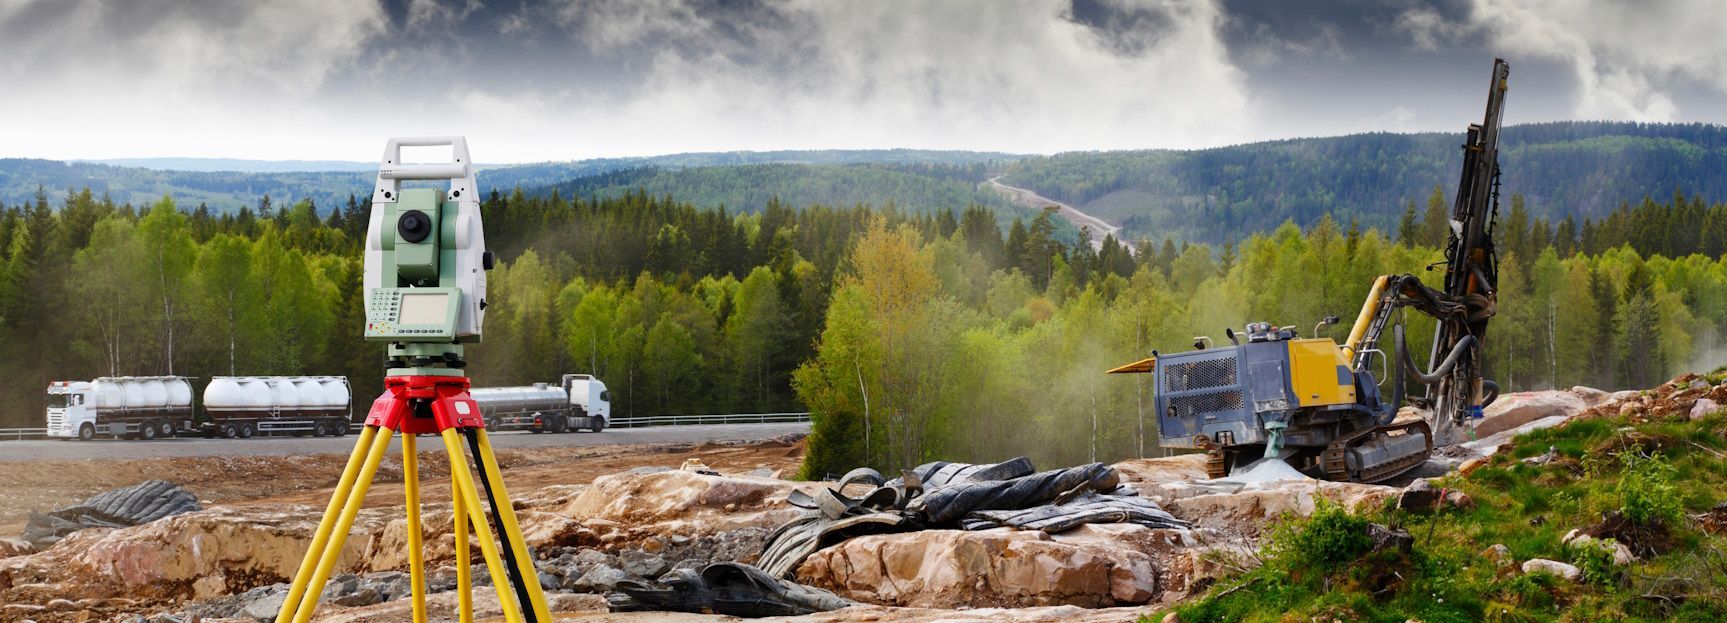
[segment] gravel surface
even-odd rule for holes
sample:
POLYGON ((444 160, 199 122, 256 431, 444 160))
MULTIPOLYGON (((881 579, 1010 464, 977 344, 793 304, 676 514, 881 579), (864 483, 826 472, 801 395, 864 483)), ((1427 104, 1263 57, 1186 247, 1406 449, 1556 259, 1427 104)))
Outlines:
MULTIPOLYGON (((98 440, 86 442, 71 440, 0 441, 0 462, 16 460, 187 457, 220 456, 281 456, 350 453, 358 436, 351 434, 341 438, 285 437, 256 437, 249 439, 222 439, 180 438, 150 441, 128 440, 98 440)), ((770 423, 678 426, 608 429, 599 433, 536 434, 523 431, 500 432, 489 435, 495 448, 537 448, 542 447, 693 443, 764 440, 788 434, 809 432, 809 423, 770 423)), ((424 452, 434 440, 423 440, 420 445, 424 452)), ((392 441, 392 448, 399 448, 400 441, 392 441)))

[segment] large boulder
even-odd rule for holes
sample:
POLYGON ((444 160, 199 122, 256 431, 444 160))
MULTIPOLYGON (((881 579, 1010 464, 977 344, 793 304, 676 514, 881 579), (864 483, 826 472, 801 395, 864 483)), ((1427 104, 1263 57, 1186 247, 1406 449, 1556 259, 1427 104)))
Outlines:
POLYGON ((1590 406, 1588 399, 1600 399, 1591 393, 1587 399, 1574 391, 1537 391, 1504 394, 1484 409, 1484 418, 1475 423, 1474 431, 1477 439, 1515 428, 1540 419, 1556 416, 1572 417, 1590 406))
POLYGON ((912 607, 1020 607, 1058 605, 1100 607, 1145 603, 1159 594, 1157 565, 1151 556, 1135 549, 1130 543, 1155 531, 1139 525, 1088 525, 1060 535, 1000 528, 981 531, 936 530, 857 537, 813 554, 796 570, 797 581, 826 589, 853 600, 877 604, 912 607))

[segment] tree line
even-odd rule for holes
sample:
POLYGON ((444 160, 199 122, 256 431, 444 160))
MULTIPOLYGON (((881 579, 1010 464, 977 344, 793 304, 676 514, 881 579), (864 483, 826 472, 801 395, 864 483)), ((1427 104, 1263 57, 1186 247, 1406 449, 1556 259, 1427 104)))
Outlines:
MULTIPOLYGON (((609 383, 619 415, 797 410, 789 373, 812 352, 833 277, 853 241, 872 219, 881 218, 947 236, 962 226, 1001 237, 995 216, 988 208, 912 213, 895 208, 792 206, 772 198, 756 213, 738 214, 637 191, 591 199, 517 192, 491 192, 482 203, 489 244, 503 259, 492 275, 485 341, 470 348, 470 373, 479 387, 549 381, 566 372, 592 372, 609 383)), ((56 203, 40 188, 31 202, 0 206, 0 369, 15 381, 0 388, 13 407, 0 411, 0 426, 40 426, 47 383, 109 375, 345 375, 352 383, 358 411, 381 389, 383 346, 362 340, 361 251, 370 205, 365 198, 326 208, 307 200, 280 207, 266 194, 253 205, 229 212, 179 204, 168 196, 146 205, 118 202, 87 189, 70 190, 56 203)), ((1018 244, 1052 249, 1053 218, 1044 214, 1018 244)))

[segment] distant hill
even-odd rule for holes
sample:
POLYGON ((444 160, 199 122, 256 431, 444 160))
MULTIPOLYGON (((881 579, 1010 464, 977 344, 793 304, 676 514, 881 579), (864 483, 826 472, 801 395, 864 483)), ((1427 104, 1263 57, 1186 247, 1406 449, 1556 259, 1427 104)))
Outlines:
MULTIPOLYGON (((1006 167, 1006 182, 1033 189, 1123 227, 1125 237, 1193 239, 1213 242, 1244 238, 1249 232, 1271 229, 1288 218, 1307 226, 1328 212, 1345 222, 1356 217, 1363 226, 1392 231, 1407 201, 1414 200, 1421 211, 1436 184, 1444 188, 1449 203, 1460 175, 1462 134, 1434 133, 1412 134, 1373 133, 1338 137, 1283 140, 1195 151, 1167 150, 1069 153, 1021 160, 1006 167)), ((1501 133, 1502 207, 1508 209, 1511 194, 1524 194, 1533 216, 1557 220, 1566 216, 1601 218, 1623 202, 1647 196, 1666 199, 1678 188, 1711 201, 1727 200, 1727 127, 1713 125, 1565 122, 1510 126, 1501 133)))
POLYGON ((377 163, 363 162, 316 160, 283 160, 279 161, 220 158, 119 158, 115 159, 85 160, 73 161, 162 171, 266 173, 301 172, 322 172, 339 171, 343 172, 376 171, 377 163))
POLYGON ((667 195, 704 207, 726 206, 741 211, 755 211, 774 198, 793 206, 816 204, 843 207, 861 203, 881 207, 891 204, 911 211, 948 207, 957 212, 974 202, 996 209, 1000 214, 1023 215, 1031 211, 1015 206, 993 191, 979 189, 991 169, 981 162, 970 165, 926 164, 752 164, 671 169, 652 167, 632 169, 574 179, 538 189, 541 194, 555 189, 563 196, 615 196, 641 189, 652 195, 667 195))
MULTIPOLYGON (((1065 153, 1052 156, 905 149, 695 153, 647 157, 481 166, 481 186, 505 192, 518 188, 529 194, 615 195, 637 189, 705 206, 724 205, 737 212, 753 212, 776 196, 791 205, 893 204, 915 211, 980 203, 1011 217, 1030 213, 977 186, 990 174, 1005 174, 1005 183, 1030 188, 1123 227, 1123 238, 1173 238, 1215 242, 1241 238, 1289 220, 1308 226, 1326 213, 1390 232, 1410 200, 1421 210, 1436 184, 1446 190, 1448 201, 1459 176, 1461 133, 1372 134, 1294 139, 1201 150, 1161 150, 1065 153)), ((1622 203, 1648 196, 1666 200, 1678 188, 1712 202, 1727 201, 1727 126, 1564 121, 1506 127, 1502 139, 1503 202, 1516 192, 1526 196, 1533 216, 1557 220, 1566 216, 1601 218, 1622 203)), ((220 212, 254 204, 267 192, 277 206, 309 197, 326 209, 371 191, 372 163, 159 159, 127 161, 137 165, 251 169, 247 171, 169 170, 88 162, 0 159, 0 200, 9 206, 31 201, 39 185, 57 206, 68 188, 88 187, 117 201, 145 205, 169 193, 186 207, 203 203, 220 212), (296 167, 323 167, 323 171, 276 171, 296 167)))
MULTIPOLYGON (((279 206, 310 197, 319 207, 343 204, 351 193, 362 197, 370 191, 376 164, 333 161, 270 161, 218 159, 145 158, 101 162, 24 159, 0 159, 0 202, 11 205, 32 201, 40 186, 54 206, 61 204, 68 189, 90 188, 98 195, 106 193, 117 203, 148 204, 168 194, 184 205, 206 204, 220 212, 254 204, 266 193, 279 206)), ((897 149, 695 153, 636 158, 615 158, 560 162, 480 166, 481 186, 508 191, 515 188, 533 189, 618 171, 652 168, 659 170, 750 165, 767 163, 830 166, 864 164, 903 166, 979 165, 1012 161, 1026 156, 1001 153, 897 149)), ((731 203, 732 207, 747 210, 760 206, 731 203)))

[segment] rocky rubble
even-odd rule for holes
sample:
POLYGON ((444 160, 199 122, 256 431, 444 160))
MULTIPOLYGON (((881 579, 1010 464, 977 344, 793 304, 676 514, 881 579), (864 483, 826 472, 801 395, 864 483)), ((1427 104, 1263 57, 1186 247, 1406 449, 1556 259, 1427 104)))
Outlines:
MULTIPOLYGON (((926 531, 859 536, 814 554, 797 567, 794 579, 867 604, 807 618, 820 621, 952 619, 954 607, 967 607, 966 620, 1130 620, 1208 587, 1212 580, 1250 568, 1261 529, 1280 515, 1309 515, 1323 498, 1360 510, 1391 502, 1416 510, 1472 503, 1418 478, 1407 487, 1325 482, 1297 476, 1261 481, 1205 481, 1203 456, 1187 455, 1117 463, 1120 482, 1194 527, 1163 529, 1126 524, 1087 525, 1061 534, 1006 529, 926 531)), ((73 621, 82 615, 99 621, 119 613, 194 615, 202 619, 273 616, 322 508, 308 506, 216 507, 133 527, 82 531, 39 553, 0 541, 0 604, 0 620, 73 621)), ((538 556, 539 580, 564 611, 604 609, 598 595, 626 581, 651 580, 673 569, 697 569, 716 561, 754 562, 770 529, 802 512, 786 503, 794 490, 814 494, 827 483, 794 483, 757 474, 712 476, 674 469, 641 469, 597 478, 590 485, 555 485, 515 491, 523 530, 538 556)), ((1518 432, 1627 408, 1638 414, 1686 417, 1709 401, 1727 402, 1727 389, 1684 381, 1655 397, 1636 392, 1609 394, 1588 389, 1505 395, 1476 427, 1479 439, 1433 462, 1439 472, 1491 454, 1518 432)), ((405 620, 406 525, 399 506, 364 510, 356 522, 319 620, 405 620)), ((454 603, 450 512, 433 502, 425 510, 425 545, 434 612, 450 612, 454 603)), ((699 615, 608 614, 607 621, 710 620, 699 615)), ((473 593, 481 614, 497 607, 491 588, 482 586, 473 593)), ((476 579, 485 581, 484 565, 475 562, 476 579)), ((1523 563, 1507 560, 1513 574, 1523 563)))

